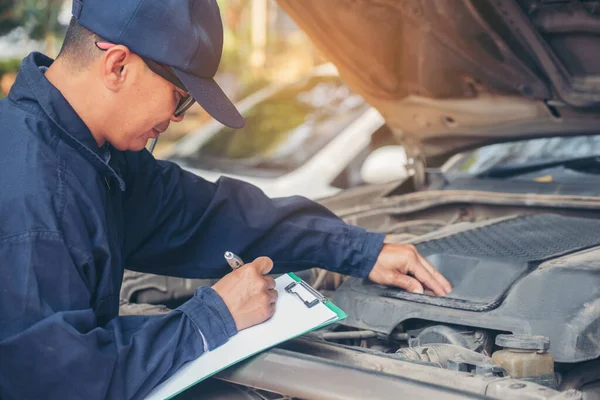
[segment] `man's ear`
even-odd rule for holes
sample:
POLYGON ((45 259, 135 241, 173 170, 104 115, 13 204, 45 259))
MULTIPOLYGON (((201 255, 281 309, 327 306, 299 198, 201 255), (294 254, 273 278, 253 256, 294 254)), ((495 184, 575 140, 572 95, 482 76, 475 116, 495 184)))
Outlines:
POLYGON ((131 68, 129 68, 133 59, 131 51, 125 46, 121 45, 116 45, 107 50, 102 60, 101 71, 104 83, 107 88, 112 91, 119 91, 122 87, 128 77, 131 68))

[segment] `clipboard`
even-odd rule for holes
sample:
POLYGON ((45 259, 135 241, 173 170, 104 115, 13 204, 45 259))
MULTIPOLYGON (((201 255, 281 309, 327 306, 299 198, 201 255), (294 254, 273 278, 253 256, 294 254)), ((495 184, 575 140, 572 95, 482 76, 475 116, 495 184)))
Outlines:
POLYGON ((260 324, 242 331, 230 338, 228 342, 213 350, 184 365, 175 374, 152 390, 145 400, 159 400, 170 399, 211 376, 254 355, 286 341, 347 318, 346 313, 293 273, 287 273, 275 279, 278 296, 275 314, 268 320, 260 324))

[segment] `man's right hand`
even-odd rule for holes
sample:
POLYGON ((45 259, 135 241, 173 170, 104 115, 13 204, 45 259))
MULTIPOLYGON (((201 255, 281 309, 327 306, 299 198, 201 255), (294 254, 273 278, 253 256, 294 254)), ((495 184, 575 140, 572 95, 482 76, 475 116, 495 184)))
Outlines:
POLYGON ((267 257, 260 257, 250 263, 246 264, 225 276, 211 287, 221 296, 230 311, 235 322, 238 331, 259 324, 270 318, 275 313, 275 305, 278 294, 275 288, 275 281, 271 276, 264 276, 269 273, 273 266, 272 260, 267 257))

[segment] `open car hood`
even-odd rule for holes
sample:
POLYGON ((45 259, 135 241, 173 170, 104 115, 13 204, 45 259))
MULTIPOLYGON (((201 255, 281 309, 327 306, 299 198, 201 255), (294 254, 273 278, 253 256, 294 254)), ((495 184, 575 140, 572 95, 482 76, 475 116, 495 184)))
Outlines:
POLYGON ((591 134, 600 133, 600 36, 600 14, 597 1, 529 0, 276 0, 299 25, 320 49, 338 68, 343 79, 379 111, 412 156, 426 159, 430 165, 435 165, 457 152, 490 143, 536 137, 591 134))

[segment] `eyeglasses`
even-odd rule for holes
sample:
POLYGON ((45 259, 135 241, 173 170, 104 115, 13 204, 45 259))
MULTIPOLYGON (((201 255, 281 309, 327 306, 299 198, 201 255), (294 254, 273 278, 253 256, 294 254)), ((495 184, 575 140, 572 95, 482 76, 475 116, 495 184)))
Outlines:
MULTIPOLYGON (((170 67, 161 64, 142 56, 140 57, 152 72, 156 74, 174 85, 183 91, 188 92, 184 85, 172 70, 170 67)), ((189 94, 186 96, 182 96, 182 98, 177 105, 175 109, 174 116, 177 118, 187 111, 195 102, 194 98, 189 94)), ((106 42, 96 41, 95 44, 98 49, 105 51, 116 44, 106 42)))

